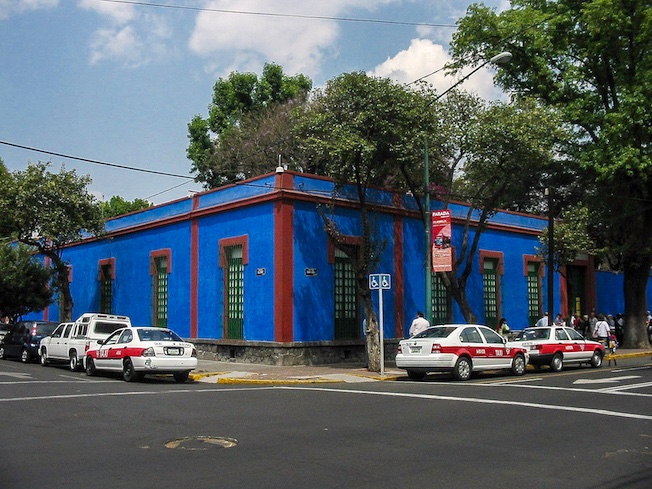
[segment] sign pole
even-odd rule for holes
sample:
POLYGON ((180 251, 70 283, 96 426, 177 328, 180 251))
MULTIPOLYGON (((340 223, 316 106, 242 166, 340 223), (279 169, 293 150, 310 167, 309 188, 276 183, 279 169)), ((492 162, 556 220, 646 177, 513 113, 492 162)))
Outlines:
POLYGON ((380 372, 381 376, 384 376, 384 333, 383 302, 383 290, 381 287, 379 290, 379 328, 380 350, 380 372))

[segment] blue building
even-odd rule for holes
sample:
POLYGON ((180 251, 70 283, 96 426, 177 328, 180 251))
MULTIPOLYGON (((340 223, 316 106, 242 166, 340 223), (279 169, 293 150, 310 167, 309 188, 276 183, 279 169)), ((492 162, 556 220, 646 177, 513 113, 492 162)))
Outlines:
MULTIPOLYGON (((274 363, 324 363, 364 359, 362 308, 357 299, 355 278, 349 260, 329 242, 319 210, 327 208, 352 246, 360 241, 360 221, 355 201, 347 197, 346 188, 333 198, 335 187, 330 179, 288 171, 265 175, 107 221, 105 235, 68 246, 62 255, 69 264, 75 317, 87 311, 130 315, 133 324, 167 326, 196 342, 203 353, 215 357, 274 363)), ((536 252, 540 232, 547 226, 546 218, 507 211, 495 214, 482 236, 465 292, 479 322, 494 326, 500 317, 506 317, 513 330, 531 325, 547 309, 546 268, 536 252)), ((416 311, 425 309, 424 227, 412 197, 375 188, 369 195, 374 230, 385 242, 377 272, 392 274, 392 289, 384 292, 384 333, 389 349, 405 336, 416 311)), ((585 257, 554 277, 554 310, 566 315, 591 311, 622 312, 622 277, 596 272, 591 257, 585 257), (612 293, 620 280, 619 294, 612 293)), ((433 273, 432 314, 435 321, 464 322, 461 312, 433 273)), ((460 246, 468 206, 457 202, 449 206, 452 214, 452 251, 460 246)), ((59 320, 60 309, 56 303, 40 314, 41 319, 59 320)))

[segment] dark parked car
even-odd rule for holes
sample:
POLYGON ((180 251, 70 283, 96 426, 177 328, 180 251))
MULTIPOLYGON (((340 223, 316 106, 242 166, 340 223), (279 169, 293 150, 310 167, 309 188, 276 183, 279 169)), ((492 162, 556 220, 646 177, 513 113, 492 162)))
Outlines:
POLYGON ((44 321, 21 321, 12 326, 8 332, 0 342, 0 360, 9 357, 19 357, 24 363, 38 358, 38 350, 39 344, 42 338, 51 334, 60 323, 44 321))

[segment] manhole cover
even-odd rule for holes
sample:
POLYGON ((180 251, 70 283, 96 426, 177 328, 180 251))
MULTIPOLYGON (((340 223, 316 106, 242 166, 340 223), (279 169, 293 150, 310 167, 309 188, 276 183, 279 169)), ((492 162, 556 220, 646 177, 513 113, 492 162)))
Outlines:
POLYGON ((230 448, 235 446, 239 443, 236 439, 224 437, 198 436, 193 436, 170 440, 164 444, 166 448, 174 449, 195 450, 206 450, 212 448, 230 448))

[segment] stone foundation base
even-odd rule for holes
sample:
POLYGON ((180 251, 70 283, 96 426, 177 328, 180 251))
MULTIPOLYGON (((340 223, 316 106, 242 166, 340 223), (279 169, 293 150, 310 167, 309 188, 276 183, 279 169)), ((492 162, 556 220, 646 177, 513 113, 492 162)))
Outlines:
MULTIPOLYGON (((284 343, 270 342, 252 342, 240 340, 225 340, 189 339, 197 348, 198 358, 207 360, 226 361, 284 366, 299 365, 311 366, 339 364, 366 365, 366 350, 363 341, 303 342, 284 343)), ((384 357, 386 365, 393 365, 399 339, 385 341, 384 357)))

